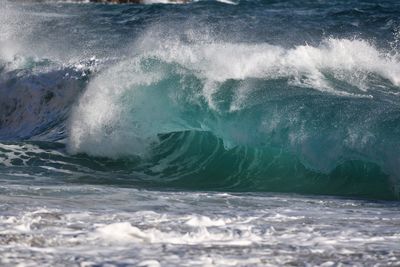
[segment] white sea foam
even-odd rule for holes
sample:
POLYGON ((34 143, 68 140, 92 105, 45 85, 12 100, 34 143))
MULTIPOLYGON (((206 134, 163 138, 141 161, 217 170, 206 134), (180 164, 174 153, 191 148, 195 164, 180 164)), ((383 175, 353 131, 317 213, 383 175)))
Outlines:
POLYGON ((142 2, 145 4, 181 4, 186 2, 184 1, 178 1, 180 0, 176 1, 172 0, 173 1, 169 0, 143 0, 142 2))
POLYGON ((21 162, 16 165, 24 165, 26 166, 30 158, 30 155, 35 154, 39 155, 45 153, 49 155, 62 156, 62 154, 55 150, 46 150, 42 149, 37 146, 29 144, 18 145, 10 144, 4 144, 0 143, 0 149, 3 151, 0 155, 0 166, 2 165, 10 167, 14 165, 13 161, 17 160, 21 162))
POLYGON ((287 265, 291 263, 332 266, 329 262, 351 262, 366 265, 384 262, 398 264, 400 257, 397 247, 400 240, 395 223, 399 219, 398 206, 383 202, 370 202, 329 198, 310 198, 291 196, 222 195, 217 193, 175 192, 161 192, 86 185, 66 185, 58 186, 40 185, 37 190, 41 197, 30 197, 33 189, 19 186, 9 187, 9 193, 0 195, 2 202, 11 205, 0 213, 0 264, 10 266, 18 262, 30 266, 42 261, 46 267, 61 262, 71 265, 90 266, 101 263, 122 264, 137 266, 267 266, 287 265), (168 207, 163 212, 158 207, 168 207), (371 221, 377 226, 371 228, 371 221))
MULTIPOLYGON (((186 45, 179 42, 165 42, 149 51, 144 50, 146 56, 154 56, 166 62, 177 63, 200 74, 198 75, 209 81, 222 82, 230 79, 243 80, 249 78, 271 79, 288 78, 292 83, 309 87, 319 90, 340 94, 340 91, 335 90, 327 79, 326 74, 332 74, 336 79, 349 82, 363 90, 368 89, 367 79, 369 73, 375 73, 391 81, 394 86, 400 86, 400 63, 397 58, 380 51, 372 44, 364 40, 336 39, 331 38, 323 41, 319 46, 301 45, 288 49, 278 46, 266 44, 249 44, 219 43, 186 45)), ((142 43, 155 43, 145 39, 142 43)))

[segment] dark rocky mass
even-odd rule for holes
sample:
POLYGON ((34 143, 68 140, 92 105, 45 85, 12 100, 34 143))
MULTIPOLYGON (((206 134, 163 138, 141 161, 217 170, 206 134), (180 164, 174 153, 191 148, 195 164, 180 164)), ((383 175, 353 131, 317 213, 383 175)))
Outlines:
MULTIPOLYGON (((141 4, 139 3, 144 3, 147 1, 141 0, 90 0, 90 2, 105 3, 113 3, 117 4, 130 3, 134 3, 141 4)), ((187 0, 169 0, 169 2, 174 3, 187 3, 191 1, 187 0)))
MULTIPOLYGON (((89 2, 96 3, 102 3, 121 4, 126 4, 131 3, 136 4, 140 4, 149 3, 145 0, 89 0, 89 2)), ((168 0, 168 2, 173 3, 188 3, 192 1, 190 0, 168 0)), ((17 0, 20 2, 34 2, 32 1, 39 2, 48 2, 45 0, 17 0)), ((75 0, 75 2, 85 2, 85 0, 75 0)))

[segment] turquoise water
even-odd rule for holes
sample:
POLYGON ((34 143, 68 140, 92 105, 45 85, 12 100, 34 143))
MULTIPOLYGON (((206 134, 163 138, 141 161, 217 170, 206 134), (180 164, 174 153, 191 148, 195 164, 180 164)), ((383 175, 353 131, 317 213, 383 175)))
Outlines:
POLYGON ((0 247, 3 265, 23 265, 138 266, 214 265, 218 266, 313 265, 329 266, 398 265, 400 157, 400 59, 399 55, 400 5, 395 1, 307 1, 300 4, 293 1, 195 1, 185 4, 154 3, 115 5, 75 1, 3 1, 0 7, 0 118, 0 247))

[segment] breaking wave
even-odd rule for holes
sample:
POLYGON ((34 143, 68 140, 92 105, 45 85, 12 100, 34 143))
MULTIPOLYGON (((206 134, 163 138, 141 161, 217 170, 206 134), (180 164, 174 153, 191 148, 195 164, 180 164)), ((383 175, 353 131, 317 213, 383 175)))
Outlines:
MULTIPOLYGON (((400 63, 396 55, 383 52, 367 41, 358 39, 325 39, 319 46, 302 45, 287 49, 267 44, 246 44, 215 42, 196 44, 185 44, 175 40, 159 43, 145 38, 135 46, 135 55, 104 71, 90 82, 86 91, 78 102, 69 120, 68 151, 73 154, 84 153, 95 156, 117 158, 131 156, 139 156, 152 161, 165 146, 162 136, 168 136, 169 144, 159 160, 154 175, 181 178, 189 173, 192 178, 200 173, 205 180, 218 178, 221 183, 234 177, 251 177, 254 188, 264 188, 258 184, 268 184, 265 189, 282 187, 292 190, 311 184, 320 189, 326 187, 308 180, 318 177, 331 177, 339 172, 347 179, 376 180, 386 176, 384 184, 396 192, 399 174, 400 152, 400 111, 399 107, 400 63)), ((332 179, 321 179, 325 184, 332 179)), ((336 178, 339 184, 344 179, 336 178)))

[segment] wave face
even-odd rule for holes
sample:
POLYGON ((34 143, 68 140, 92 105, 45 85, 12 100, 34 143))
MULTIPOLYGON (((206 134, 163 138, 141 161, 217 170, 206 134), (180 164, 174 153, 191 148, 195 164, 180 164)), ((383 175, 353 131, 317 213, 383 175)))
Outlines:
POLYGON ((342 4, 342 11, 335 6, 307 3, 310 15, 294 3, 284 4, 242 1, 229 6, 219 2, 202 1, 184 5, 79 5, 49 2, 44 5, 7 3, 3 9, 5 16, 0 20, 9 27, 2 28, 0 72, 0 135, 4 166, 26 166, 34 168, 46 161, 45 155, 61 164, 51 168, 74 173, 73 179, 104 183, 186 188, 192 190, 265 191, 344 195, 391 199, 399 198, 400 165, 400 57, 398 53, 399 33, 395 13, 389 5, 371 6, 367 3, 342 4), (34 25, 20 32, 27 21, 11 21, 15 14, 21 14, 34 25), (289 19, 288 9, 299 23, 297 30, 289 19), (316 23, 320 23, 328 33, 315 30, 316 23), (18 155, 37 159, 17 161, 18 155), (189 19, 180 12, 189 12, 194 15, 189 19), (44 40, 49 33, 60 37, 44 40), (64 14, 56 13, 60 6, 64 7, 64 14), (34 151, 27 155, 24 146, 34 151), (330 17, 322 23, 321 15, 330 17), (105 41, 99 36, 111 36, 105 41), (93 15, 87 18, 86 11, 93 15))

